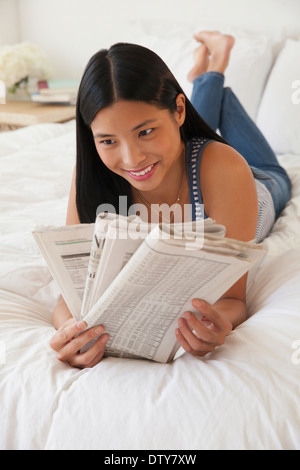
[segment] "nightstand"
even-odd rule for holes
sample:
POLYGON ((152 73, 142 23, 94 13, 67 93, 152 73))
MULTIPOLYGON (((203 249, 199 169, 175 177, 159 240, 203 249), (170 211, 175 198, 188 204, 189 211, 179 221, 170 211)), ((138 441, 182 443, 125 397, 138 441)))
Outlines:
POLYGON ((35 124, 44 123, 59 123, 68 121, 75 118, 76 112, 76 107, 68 105, 47 105, 39 103, 35 103, 30 101, 9 101, 4 104, 0 104, 0 131, 6 130, 10 130, 35 124))

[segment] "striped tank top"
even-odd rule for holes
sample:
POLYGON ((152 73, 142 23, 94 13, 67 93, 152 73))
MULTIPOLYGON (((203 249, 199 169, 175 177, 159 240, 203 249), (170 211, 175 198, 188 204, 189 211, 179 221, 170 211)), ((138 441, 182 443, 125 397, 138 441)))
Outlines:
MULTIPOLYGON (((190 200, 192 207, 192 220, 199 220, 208 216, 205 214, 200 185, 200 168, 201 158, 205 147, 212 140, 205 138, 196 137, 189 141, 187 145, 187 166, 189 189, 190 200)), ((273 201, 270 193, 264 184, 260 180, 255 179, 258 201, 258 219, 255 237, 255 242, 261 242, 269 233, 275 221, 275 213, 273 201)))

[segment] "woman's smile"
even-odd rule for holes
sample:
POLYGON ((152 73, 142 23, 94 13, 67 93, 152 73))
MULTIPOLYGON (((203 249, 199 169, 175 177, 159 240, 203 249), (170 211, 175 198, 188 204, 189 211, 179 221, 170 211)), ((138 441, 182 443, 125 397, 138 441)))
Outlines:
POLYGON ((141 181, 148 179, 153 175, 157 167, 158 163, 158 162, 155 163, 150 165, 139 170, 140 171, 126 170, 127 172, 134 180, 141 181))

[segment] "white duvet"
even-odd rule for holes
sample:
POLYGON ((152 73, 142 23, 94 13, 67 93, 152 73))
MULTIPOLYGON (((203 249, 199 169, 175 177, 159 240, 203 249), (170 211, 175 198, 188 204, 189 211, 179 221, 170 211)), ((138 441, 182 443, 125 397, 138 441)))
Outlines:
POLYGON ((49 341, 54 332, 51 322, 51 313, 59 294, 31 234, 34 224, 64 224, 71 176, 75 160, 75 125, 73 121, 65 124, 44 124, 0 135, 0 398, 0 449, 186 449, 300 449, 300 172, 300 155, 281 155, 280 160, 289 173, 293 184, 292 198, 265 243, 269 251, 264 263, 249 279, 249 319, 237 328, 215 352, 201 359, 184 354, 171 364, 165 365, 143 361, 108 358, 92 369, 78 370, 59 362, 49 346, 49 341))

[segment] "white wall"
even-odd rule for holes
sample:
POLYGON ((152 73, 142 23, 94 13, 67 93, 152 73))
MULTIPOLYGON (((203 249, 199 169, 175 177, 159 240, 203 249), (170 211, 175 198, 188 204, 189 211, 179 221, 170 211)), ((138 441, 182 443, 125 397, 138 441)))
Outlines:
POLYGON ((7 44, 13 44, 19 41, 18 4, 18 0, 0 0, 0 45, 7 44))
POLYGON ((300 36, 300 0, 143 0, 0 0, 0 4, 17 3, 19 22, 19 35, 20 39, 34 42, 46 52, 54 67, 56 78, 80 78, 83 68, 92 54, 102 47, 106 47, 117 41, 130 41, 131 31, 128 25, 128 20, 151 19, 167 19, 171 21, 196 21, 199 17, 199 23, 206 20, 216 27, 229 25, 253 31, 264 32, 270 34, 285 30, 289 32, 291 36, 300 36))

